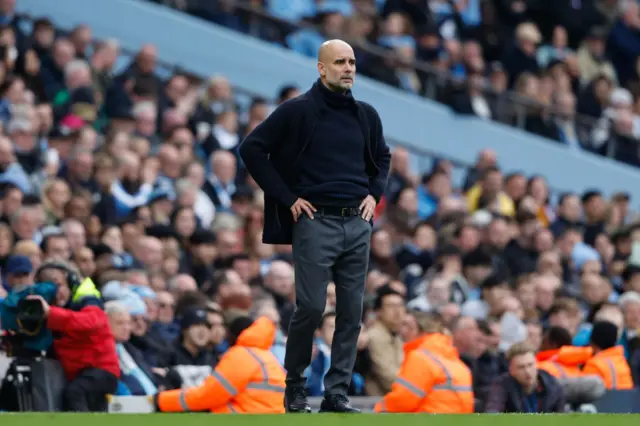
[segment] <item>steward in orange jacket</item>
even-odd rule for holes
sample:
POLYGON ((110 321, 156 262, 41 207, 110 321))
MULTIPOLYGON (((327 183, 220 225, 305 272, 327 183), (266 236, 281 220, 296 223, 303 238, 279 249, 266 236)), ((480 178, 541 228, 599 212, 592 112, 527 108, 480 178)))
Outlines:
POLYGON ((375 412, 414 413, 420 412, 433 413, 474 413, 474 396, 472 388, 472 376, 468 367, 460 360, 458 352, 455 348, 450 337, 439 333, 425 335, 405 344, 405 358, 391 390, 375 407, 375 412))
POLYGON ((616 346, 618 338, 618 331, 617 326, 612 323, 605 321, 599 321, 594 324, 592 329, 590 345, 593 347, 595 355, 586 363, 583 369, 583 374, 588 375, 588 374, 600 376, 608 390, 624 390, 633 388, 633 381, 630 369, 625 357, 623 346, 616 346))
POLYGON ((158 411, 169 412, 208 411, 215 413, 249 413, 253 414, 274 413, 284 413, 283 403, 285 383, 285 371, 270 350, 276 335, 276 326, 266 317, 258 318, 254 323, 249 317, 239 317, 230 326, 230 344, 234 344, 233 337, 237 336, 235 343, 223 356, 212 375, 208 377, 202 385, 194 388, 160 392, 154 399, 158 411))
POLYGON ((538 369, 544 370, 556 378, 566 378, 579 377, 583 375, 581 368, 591 357, 593 353, 592 347, 585 347, 563 346, 558 349, 547 350, 540 352, 536 355, 538 369))

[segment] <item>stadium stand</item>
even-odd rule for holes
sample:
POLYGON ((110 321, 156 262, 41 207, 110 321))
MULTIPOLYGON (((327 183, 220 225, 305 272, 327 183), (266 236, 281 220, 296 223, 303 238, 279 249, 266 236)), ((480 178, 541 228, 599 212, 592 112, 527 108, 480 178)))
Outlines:
MULTIPOLYGON (((295 305, 294 280, 290 247, 262 245, 262 195, 236 155, 240 141, 280 103, 308 88, 281 81, 270 83, 271 97, 259 97, 216 68, 193 74, 194 66, 162 63, 163 39, 146 40, 138 27, 125 30, 146 43, 133 53, 120 44, 131 40, 95 37, 92 26, 65 22, 64 7, 57 5, 59 16, 33 7, 36 1, 18 0, 18 10, 28 10, 30 17, 16 14, 11 1, 0 2, 0 47, 5 53, 0 75, 0 208, 0 262, 3 284, 0 290, 4 350, 15 356, 27 340, 46 352, 59 335, 48 336, 46 327, 30 334, 24 325, 10 329, 12 296, 33 285, 35 269, 53 259, 65 263, 60 280, 70 284, 72 273, 95 283, 109 321, 122 375, 110 411, 150 411, 148 397, 161 390, 197 386, 206 378, 227 350, 226 329, 239 315, 267 316, 280 326, 271 350, 282 361, 288 322, 295 305)), ((434 323, 446 328, 459 355, 472 373, 477 409, 481 413, 490 388, 519 378, 506 359, 509 349, 524 343, 542 361, 565 362, 560 347, 595 348, 582 361, 593 366, 615 364, 616 376, 637 382, 639 364, 640 296, 639 223, 628 181, 619 180, 616 193, 602 193, 598 186, 550 195, 557 183, 535 172, 539 164, 529 164, 530 173, 519 172, 489 147, 474 150, 475 164, 456 163, 431 151, 395 145, 389 185, 376 213, 362 333, 350 395, 366 408, 390 390, 403 360, 403 344, 421 337, 434 323), (385 306, 384 297, 400 297, 407 306, 385 306)), ((595 404, 603 411, 633 412, 637 390, 623 390, 605 368, 601 380, 612 390, 595 404)), ((332 323, 329 319, 317 331, 309 383, 320 383, 330 359, 332 323)), ((238 4, 234 14, 226 2, 210 2, 218 7, 205 25, 223 25, 245 31, 244 20, 257 16, 238 4)), ((252 32, 271 42, 286 42, 300 51, 300 30, 279 32, 259 20, 252 32)), ((578 27, 569 32, 571 43, 578 43, 590 29, 578 27)), ((437 86, 456 98, 465 92, 449 83, 437 86)), ((297 17, 281 15, 286 6, 268 5, 280 21, 297 17)), ((327 312, 335 308, 335 287, 328 287, 327 312)), ((559 147, 542 145, 542 155, 552 156, 559 147)), ((152 17, 159 7, 137 2, 152 17)), ((308 386, 312 397, 322 396, 322 387, 308 386)), ((389 43, 412 44, 408 38, 390 38, 389 43)), ((102 21, 101 34, 119 23, 102 21)), ((436 32, 446 38, 447 25, 446 21, 436 32)), ((96 14, 110 2, 96 2, 96 14)), ((510 29, 530 33, 532 25, 510 29)), ((84 285, 69 285, 74 296, 84 285)), ((433 25, 419 34, 434 36, 433 25)), ((628 169, 601 160, 614 170, 628 169)), ((73 299, 58 312, 73 309, 73 299)), ((617 160, 632 162, 618 151, 617 160)), ((625 3, 623 14, 634 8, 625 3)), ((74 360, 60 359, 63 366, 74 360)))

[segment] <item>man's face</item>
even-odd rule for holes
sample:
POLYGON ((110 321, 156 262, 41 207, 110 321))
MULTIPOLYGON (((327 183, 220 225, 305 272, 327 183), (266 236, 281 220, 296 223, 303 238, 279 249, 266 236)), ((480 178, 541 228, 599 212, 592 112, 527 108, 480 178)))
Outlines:
POLYGON ((209 312, 207 315, 207 320, 210 326, 210 341, 213 345, 217 345, 221 344, 224 338, 226 333, 222 316, 216 312, 209 312))
POLYGON ((78 267, 84 276, 91 276, 95 273, 96 265, 94 259, 94 255, 92 251, 88 248, 84 247, 79 250, 75 258, 76 263, 78 267))
POLYGON ((191 326, 185 333, 187 339, 189 339, 196 347, 201 348, 205 347, 209 342, 210 334, 210 330, 207 324, 200 324, 191 326))
POLYGON ((318 64, 318 70, 321 77, 331 89, 338 91, 345 91, 352 88, 355 80, 356 66, 355 56, 353 51, 349 45, 337 43, 328 47, 326 55, 322 55, 318 64))
POLYGON ((325 318, 323 322, 322 326, 318 332, 318 336, 329 346, 331 346, 335 330, 335 316, 330 316, 325 318))
POLYGON ((501 173, 496 171, 497 172, 492 172, 487 175, 485 180, 483 183, 483 195, 494 196, 498 194, 502 190, 503 182, 503 177, 501 173))
POLYGON ((401 296, 392 294, 387 296, 382 300, 381 307, 378 313, 378 317, 385 326, 392 332, 399 332, 402 324, 402 320, 406 312, 403 298, 401 296))
POLYGON ((67 303, 71 296, 71 293, 67 281, 66 273, 62 270, 55 268, 49 268, 42 270, 39 274, 39 281, 44 282, 50 282, 55 283, 58 288, 56 296, 56 306, 63 306, 67 303))
POLYGON ((70 256, 70 249, 68 241, 66 237, 62 236, 57 236, 55 237, 50 237, 47 243, 47 249, 46 256, 52 258, 58 258, 67 260, 70 256))
POLYGON ((128 341, 131 335, 131 318, 129 314, 125 312, 117 313, 110 315, 109 320, 110 325, 115 338, 116 342, 124 342, 128 341))
POLYGON ((511 360, 509 368, 509 373, 526 390, 531 390, 536 383, 537 373, 536 360, 533 353, 527 353, 525 354, 516 356, 511 360))

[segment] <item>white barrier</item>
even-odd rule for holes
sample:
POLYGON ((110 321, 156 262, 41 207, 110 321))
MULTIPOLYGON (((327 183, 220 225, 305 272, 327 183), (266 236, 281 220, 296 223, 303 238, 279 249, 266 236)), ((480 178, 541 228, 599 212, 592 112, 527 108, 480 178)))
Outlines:
MULTIPOLYGON (((111 396, 109 403, 109 413, 130 414, 144 414, 154 412, 154 408, 149 397, 141 396, 111 396)), ((367 412, 371 412, 378 398, 374 397, 352 397, 350 400, 353 406, 367 412)), ((322 398, 317 397, 308 399, 313 411, 319 410, 322 398)))

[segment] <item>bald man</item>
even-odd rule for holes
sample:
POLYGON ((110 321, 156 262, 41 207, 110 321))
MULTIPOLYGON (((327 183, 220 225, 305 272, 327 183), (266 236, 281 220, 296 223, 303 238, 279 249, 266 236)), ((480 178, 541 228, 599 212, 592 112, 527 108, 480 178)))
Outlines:
POLYGON ((261 124, 248 135, 240 147, 240 154, 248 170, 265 194, 265 217, 263 241, 268 244, 292 244, 295 267, 296 309, 289 327, 285 365, 287 372, 285 407, 288 412, 311 412, 305 392, 304 370, 310 364, 314 332, 321 320, 324 311, 328 284, 335 281, 337 302, 337 318, 331 358, 331 366, 324 379, 325 397, 321 405, 321 412, 358 412, 349 403, 347 396, 356 354, 369 254, 373 212, 385 188, 389 170, 390 154, 384 139, 380 118, 373 106, 354 99, 350 92, 355 80, 355 57, 352 47, 340 40, 331 40, 323 44, 319 51, 317 67, 319 78, 309 91, 283 103, 261 124))

